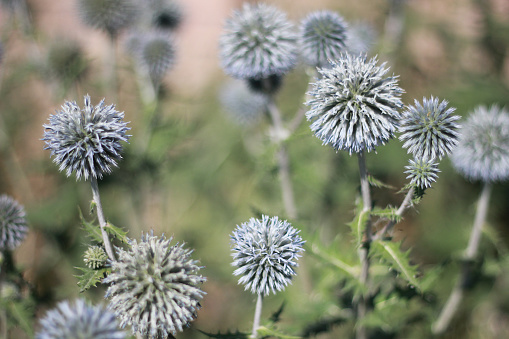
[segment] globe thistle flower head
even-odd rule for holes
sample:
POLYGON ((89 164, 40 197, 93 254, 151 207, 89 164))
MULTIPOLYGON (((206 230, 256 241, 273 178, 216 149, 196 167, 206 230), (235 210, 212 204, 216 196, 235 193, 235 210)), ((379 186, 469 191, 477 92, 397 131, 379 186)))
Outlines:
POLYGON ((296 273, 294 269, 297 265, 297 260, 303 251, 304 242, 298 234, 298 230, 294 228, 285 220, 279 220, 278 216, 270 218, 264 214, 261 220, 253 218, 237 227, 231 236, 232 253, 233 261, 232 265, 237 267, 233 275, 240 275, 239 284, 245 284, 245 290, 249 290, 253 293, 266 296, 271 292, 282 291, 289 284, 296 273))
POLYGON ((25 212, 24 207, 11 197, 4 194, 0 196, 0 251, 10 250, 11 251, 17 248, 25 238, 28 232, 25 212))
POLYGON ((458 146, 454 149, 451 155, 452 163, 456 170, 466 177, 471 180, 480 180, 486 182, 500 181, 509 179, 509 112, 504 108, 494 105, 489 108, 482 106, 476 107, 462 126, 462 132, 459 138, 458 146))
POLYGON ((144 35, 141 39, 140 49, 138 55, 140 63, 147 71, 154 85, 157 86, 161 81, 168 71, 175 63, 175 48, 173 40, 165 33, 152 32, 144 35))
POLYGON ((40 321, 41 329, 35 336, 36 339, 74 339, 78 338, 85 339, 123 339, 127 337, 124 332, 118 329, 118 324, 114 314, 101 306, 90 306, 82 299, 78 299, 73 303, 66 301, 61 302, 53 309, 47 312, 44 318, 40 321))
POLYGON ((326 10, 322 10, 311 13, 302 20, 300 27, 300 42, 302 58, 306 64, 316 67, 325 67, 329 65, 329 60, 337 60, 346 49, 347 33, 347 25, 343 18, 338 14, 334 12, 326 10))
POLYGON ((411 180, 410 184, 414 185, 422 189, 430 188, 433 182, 435 182, 438 177, 438 173, 440 172, 438 168, 438 163, 433 159, 420 158, 420 159, 409 160, 409 165, 404 167, 407 169, 404 173, 409 174, 406 178, 411 180))
POLYGON ((385 63, 378 67, 376 56, 368 61, 365 55, 355 56, 343 53, 339 60, 331 61, 332 68, 318 68, 321 78, 316 80, 308 94, 312 98, 305 103, 310 107, 306 115, 307 119, 311 122, 311 129, 324 145, 330 145, 336 150, 346 150, 351 154, 374 150, 376 146, 385 144, 395 133, 401 116, 398 110, 403 106, 400 96, 404 92, 398 85, 397 76, 385 76, 389 69, 385 67, 385 63))
POLYGON ((197 273, 201 267, 191 257, 192 250, 186 249, 180 244, 169 246, 172 238, 158 237, 151 234, 145 234, 139 243, 134 240, 130 241, 129 250, 117 249, 118 260, 111 263, 112 271, 103 282, 110 285, 107 290, 105 297, 110 299, 110 307, 121 321, 121 326, 130 325, 133 332, 152 338, 164 338, 181 331, 196 317, 196 313, 200 306, 199 302, 205 293, 199 287, 206 279, 197 273))
POLYGON ((61 81, 66 85, 70 85, 71 81, 79 81, 84 77, 87 71, 88 65, 87 61, 81 48, 76 42, 70 41, 59 41, 51 45, 47 58, 47 66, 49 75, 61 81))
POLYGON ((416 158, 436 158, 441 159, 446 155, 450 153, 458 141, 459 133, 457 130, 461 127, 455 122, 461 118, 457 115, 453 115, 455 108, 447 107, 448 102, 444 100, 440 103, 438 98, 431 97, 430 99, 424 98, 422 104, 415 100, 415 106, 409 105, 406 110, 402 113, 399 130, 401 134, 399 139, 404 142, 403 147, 408 149, 408 153, 412 153, 416 158))
POLYGON ((180 5, 177 1, 169 0, 153 0, 150 7, 152 15, 151 16, 151 23, 153 27, 164 30, 174 30, 178 28, 182 22, 183 17, 183 13, 182 9, 180 5))
POLYGON ((295 67, 297 56, 297 36, 292 25, 287 19, 286 14, 274 7, 264 4, 251 4, 245 3, 241 9, 234 12, 233 16, 226 21, 225 31, 220 38, 219 44, 221 64, 225 72, 234 78, 247 79, 262 79, 274 75, 283 75, 295 67))
POLYGON ((78 1, 80 15, 85 23, 92 27, 106 31, 111 37, 116 37, 121 30, 132 25, 135 21, 138 10, 135 4, 132 0, 80 0, 78 1))
POLYGON ((220 101, 224 109, 229 116, 236 124, 244 126, 251 125, 258 121, 266 110, 267 108, 268 100, 267 96, 252 91, 245 82, 238 80, 233 80, 222 87, 219 96, 220 101))
POLYGON ((349 53, 356 55, 367 54, 371 49, 375 42, 377 34, 372 26, 366 23, 362 22, 358 22, 349 25, 347 33, 347 49, 349 53))
POLYGON ((84 261, 87 266, 88 267, 92 269, 98 269, 105 266, 106 263, 108 259, 107 255, 103 249, 101 247, 97 246, 91 246, 85 251, 84 256, 84 261))
POLYGON ((90 177, 99 178, 112 171, 112 167, 117 166, 117 160, 121 158, 122 145, 121 141, 127 142, 129 136, 125 133, 130 129, 123 120, 125 113, 116 111, 115 106, 111 105, 106 106, 103 99, 96 107, 91 104, 90 96, 86 95, 84 99, 84 107, 80 108, 75 102, 66 101, 59 111, 50 116, 48 124, 42 125, 45 129, 42 140, 45 141, 45 149, 51 150, 51 156, 55 156, 52 161, 59 165, 59 171, 65 171, 68 178, 74 171, 78 180, 84 177, 86 181, 90 177))
POLYGON ((283 76, 274 74, 262 79, 250 78, 246 80, 249 87, 252 91, 268 96, 270 96, 274 94, 281 88, 283 80, 283 76))

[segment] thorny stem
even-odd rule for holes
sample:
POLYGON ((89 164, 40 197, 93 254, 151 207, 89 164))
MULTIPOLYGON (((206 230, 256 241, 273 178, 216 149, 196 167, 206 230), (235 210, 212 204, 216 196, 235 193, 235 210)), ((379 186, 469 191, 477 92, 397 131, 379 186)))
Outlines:
POLYGON ((436 322, 433 325, 432 330, 434 334, 441 334, 446 331, 462 300, 464 292, 469 286, 469 281, 471 277, 471 265, 476 256, 482 232, 482 228, 486 218, 492 186, 490 182, 485 182, 478 202, 474 223, 464 258, 463 265, 459 278, 444 307, 436 322))
POLYGON ((275 136, 275 142, 278 147, 277 156, 282 194, 283 202, 287 216, 291 219, 297 219, 297 211, 294 200, 293 187, 291 182, 289 160, 288 153, 284 143, 284 140, 287 136, 288 131, 284 129, 280 113, 272 98, 268 104, 268 110, 271 117, 275 136))
MULTIPOLYGON (((414 194, 415 188, 412 186, 408 191, 403 201, 398 209, 395 214, 400 217, 401 217, 404 212, 408 208, 412 205, 412 198, 414 194)), ((388 232, 390 232, 393 227, 396 223, 396 221, 394 220, 390 220, 377 234, 373 236, 373 240, 377 240, 381 238, 388 232)))
POLYGON ((262 304, 263 298, 261 294, 259 292, 257 299, 253 324, 253 328, 251 337, 253 338, 257 338, 257 331, 260 326, 261 313, 262 309, 262 304))
POLYGON ((108 235, 105 229, 106 225, 106 221, 105 220, 99 193, 97 179, 92 176, 91 179, 91 184, 93 196, 93 200, 95 203, 102 236, 106 252, 109 258, 113 261, 115 261, 115 257, 112 248, 108 235))
MULTIPOLYGON (((357 315, 357 321, 364 319, 368 311, 369 289, 368 287, 369 283, 369 269, 370 265, 369 258, 369 251, 372 240, 371 223, 371 217, 369 217, 364 232, 361 245, 360 243, 359 255, 362 267, 361 266, 360 283, 366 287, 367 292, 362 296, 358 302, 357 315)), ((364 150, 358 154, 358 159, 363 207, 362 213, 369 213, 371 210, 371 197, 366 166, 366 160, 364 150)), ((356 339, 365 339, 368 337, 366 328, 362 325, 358 325, 356 331, 356 339)))

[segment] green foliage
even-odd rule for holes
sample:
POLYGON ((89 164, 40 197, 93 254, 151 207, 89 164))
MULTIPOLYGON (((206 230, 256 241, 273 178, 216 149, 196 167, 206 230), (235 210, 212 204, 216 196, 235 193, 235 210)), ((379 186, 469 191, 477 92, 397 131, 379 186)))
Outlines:
POLYGON ((368 175, 367 178, 370 185, 370 186, 380 188, 394 189, 395 188, 391 185, 385 183, 377 179, 371 175, 368 175))
POLYGON ((303 337, 294 336, 285 334, 272 327, 271 328, 263 326, 261 326, 257 329, 257 333, 259 337, 265 338, 269 338, 290 339, 298 339, 303 337))
POLYGON ((5 310, 7 318, 8 327, 11 328, 18 326, 30 337, 34 337, 34 333, 32 324, 34 316, 35 303, 29 296, 24 298, 18 298, 0 299, 0 311, 5 310))
POLYGON ((401 216, 397 214, 397 208, 389 206, 383 209, 376 207, 372 209, 371 214, 372 216, 376 216, 385 219, 387 219, 396 223, 400 222, 402 218, 401 216))
POLYGON ((75 268, 82 272, 82 274, 74 276, 78 279, 78 286, 80 289, 80 293, 84 292, 92 287, 96 287, 98 282, 99 284, 105 276, 111 272, 111 268, 94 269, 86 267, 77 267, 75 268))
POLYGON ((367 224, 370 220, 370 211, 363 211, 362 200, 359 198, 357 198, 356 205, 356 215, 352 222, 348 223, 350 227, 357 246, 360 246, 362 243, 362 238, 367 224))
POLYGON ((218 332, 217 334, 209 333, 199 330, 198 331, 210 338, 225 339, 247 339, 250 337, 250 333, 246 333, 240 332, 238 330, 234 332, 230 332, 230 331, 223 333, 218 332))

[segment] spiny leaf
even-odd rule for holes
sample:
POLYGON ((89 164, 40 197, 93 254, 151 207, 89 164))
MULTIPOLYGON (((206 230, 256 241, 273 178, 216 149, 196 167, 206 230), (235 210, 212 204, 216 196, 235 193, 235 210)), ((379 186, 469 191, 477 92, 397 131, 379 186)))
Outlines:
POLYGON ((356 241, 356 245, 361 246, 363 234, 370 217, 370 212, 366 211, 363 211, 361 198, 357 200, 356 216, 352 222, 348 223, 352 231, 354 237, 356 241))
POLYGON ((198 331, 210 338, 230 339, 248 339, 250 335, 250 334, 237 331, 233 332, 228 331, 228 332, 223 334, 219 332, 216 334, 209 333, 199 330, 198 331))
POLYGON ((101 282, 105 275, 110 272, 111 268, 104 268, 96 270, 87 267, 81 268, 83 267, 77 267, 75 268, 83 272, 81 275, 74 275, 78 280, 78 285, 80 289, 80 293, 84 292, 92 287, 96 287, 97 283, 101 282))
POLYGON ((128 232, 120 228, 115 226, 109 222, 108 221, 105 228, 106 232, 120 240, 122 243, 127 244, 128 242, 127 234, 128 232))
POLYGON ((352 278, 358 279, 359 269, 355 267, 348 264, 336 255, 329 253, 330 251, 320 246, 318 243, 314 242, 311 246, 311 253, 316 255, 327 263, 332 265, 338 268, 352 278))
POLYGON ((390 264, 392 268, 400 272, 401 277, 420 291, 422 291, 422 287, 416 277, 418 276, 417 266, 411 264, 409 257, 410 250, 403 252, 401 249, 401 242, 379 241, 372 242, 373 255, 378 255, 384 259, 390 264))
POLYGON ((268 336, 277 338, 282 339, 299 339, 303 337, 294 336, 285 334, 274 329, 269 328, 262 326, 260 326, 257 330, 258 337, 259 336, 264 337, 268 336))
POLYGON ((388 219, 397 223, 401 221, 401 216, 397 214, 397 209, 394 207, 389 206, 384 209, 378 208, 376 207, 372 210, 371 215, 377 216, 379 217, 388 219))
POLYGON ((285 306, 285 302, 283 300, 283 302, 277 311, 273 313, 269 319, 272 323, 276 323, 280 321, 280 318, 285 306))
POLYGON ((99 226, 95 225, 93 222, 89 222, 85 220, 81 211, 80 209, 79 211, 79 215, 81 222, 82 227, 87 233, 90 238, 94 241, 98 243, 102 243, 103 241, 102 235, 99 226))
POLYGON ((368 181, 371 187, 383 188, 394 189, 394 187, 390 185, 386 184, 370 175, 368 175, 368 181))
POLYGON ((22 328, 29 337, 33 337, 34 336, 32 324, 32 320, 34 315, 33 312, 33 304, 29 301, 21 300, 20 302, 16 301, 12 301, 8 302, 7 309, 7 314, 14 318, 15 322, 22 328))

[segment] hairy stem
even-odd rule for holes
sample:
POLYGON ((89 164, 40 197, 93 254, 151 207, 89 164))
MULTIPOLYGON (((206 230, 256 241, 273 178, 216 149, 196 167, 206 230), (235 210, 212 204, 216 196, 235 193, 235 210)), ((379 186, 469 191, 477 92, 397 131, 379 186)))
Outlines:
MULTIPOLYGON (((402 216, 406 209, 408 209, 412 204, 412 198, 415 190, 416 189, 412 186, 408 191, 403 201, 398 209, 395 214, 400 217, 402 216)), ((386 233, 390 232, 396 223, 396 221, 394 220, 390 220, 377 234, 373 236, 373 240, 377 240, 383 237, 386 233)))
POLYGON ((109 258, 113 261, 115 261, 115 257, 112 248, 108 235, 105 229, 106 225, 106 221, 105 220, 101 202, 99 192, 97 180, 93 175, 91 178, 91 184, 93 197, 93 201, 95 202, 97 213, 98 218, 105 248, 107 254, 109 258))
POLYGON ((434 334, 441 334, 445 332, 458 309, 463 298, 465 290, 469 287, 469 283, 471 276, 471 265, 476 256, 482 232, 482 228, 486 218, 491 192, 491 184, 485 182, 478 202, 474 223, 467 248, 465 252, 463 266, 457 282, 436 322, 433 325, 432 330, 434 334))
MULTIPOLYGON (((358 302, 357 309, 357 321, 362 320, 366 315, 368 311, 369 289, 369 269, 370 265, 369 258, 369 251, 372 240, 371 221, 371 217, 369 217, 365 228, 359 251, 359 256, 361 263, 360 283, 366 287, 366 291, 358 302)), ((361 188, 361 192, 363 203, 363 209, 361 213, 370 213, 371 209, 371 197, 366 166, 366 160, 364 151, 358 154, 358 159, 361 188)), ((365 339, 368 337, 366 328, 362 325, 358 325, 356 331, 356 339, 365 339)))
POLYGON ((257 299, 254 317, 252 333, 251 337, 253 338, 257 338, 257 331, 260 326, 260 322, 262 309, 262 304, 263 298, 261 294, 258 294, 257 299))
POLYGON ((268 110, 271 117, 275 136, 275 142, 278 148, 277 154, 278 166, 283 202, 286 214, 291 219, 297 219, 297 211, 294 200, 293 188, 290 175, 290 170, 288 153, 284 143, 284 140, 287 136, 288 131, 284 129, 280 113, 272 99, 268 103, 268 110))

